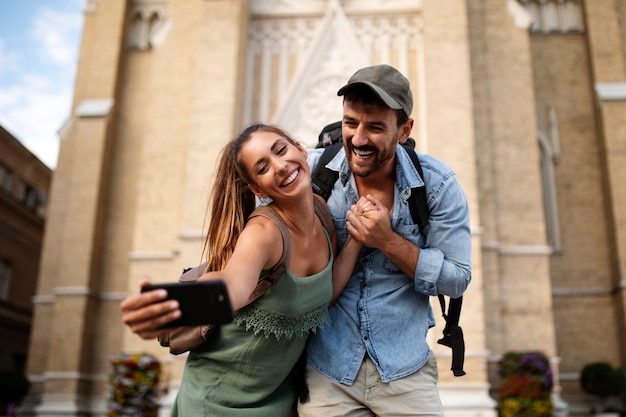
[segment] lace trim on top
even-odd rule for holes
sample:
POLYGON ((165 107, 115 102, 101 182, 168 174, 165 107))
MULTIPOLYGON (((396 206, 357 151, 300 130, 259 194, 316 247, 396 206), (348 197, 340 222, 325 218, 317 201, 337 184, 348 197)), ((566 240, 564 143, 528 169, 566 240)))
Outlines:
POLYGON ((330 317, 327 304, 323 304, 316 307, 299 316, 293 316, 266 309, 256 303, 253 303, 236 313, 235 322, 238 326, 245 326, 246 331, 253 331, 255 335, 260 333, 264 333, 266 338, 272 333, 279 341, 282 336, 288 339, 299 336, 305 336, 311 333, 315 333, 318 329, 330 324, 330 317))

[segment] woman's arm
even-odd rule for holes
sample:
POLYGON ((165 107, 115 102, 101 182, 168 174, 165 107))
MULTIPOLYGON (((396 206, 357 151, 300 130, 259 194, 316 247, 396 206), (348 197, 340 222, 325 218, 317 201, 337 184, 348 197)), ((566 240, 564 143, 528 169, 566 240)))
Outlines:
MULTIPOLYGON (((282 245, 276 245, 275 241, 281 241, 280 230, 271 223, 260 218, 256 218, 249 221, 239 238, 232 257, 223 271, 205 273, 200 279, 222 279, 227 287, 232 308, 236 310, 246 305, 250 296, 255 288, 261 271, 274 265, 278 260, 282 252, 282 245)), ((181 317, 181 313, 178 302, 174 300, 166 300, 167 290, 159 289, 129 296, 121 302, 122 321, 135 333, 144 339, 153 339, 161 336, 170 330, 163 331, 162 326, 181 317)), ((150 283, 146 278, 140 282, 141 288, 150 283)))
POLYGON ((333 304, 349 280, 352 274, 356 260, 362 246, 361 244, 350 236, 349 235, 341 250, 334 262, 332 276, 333 295, 329 305, 333 304))
POLYGON ((333 265, 333 296, 331 302, 331 306, 335 301, 351 277, 358 256, 363 244, 352 236, 357 227, 362 228, 364 222, 369 222, 371 214, 379 209, 367 198, 361 197, 351 208, 346 214, 347 219, 346 226, 349 232, 345 242, 333 265))
POLYGON ((249 221, 239 237, 232 256, 223 270, 203 274, 200 280, 213 279, 220 279, 225 282, 233 310, 237 310, 247 305, 251 296, 257 285, 262 270, 272 268, 280 258, 283 250, 282 244, 275 244, 282 241, 282 236, 279 229, 272 221, 259 216, 253 218, 249 221))

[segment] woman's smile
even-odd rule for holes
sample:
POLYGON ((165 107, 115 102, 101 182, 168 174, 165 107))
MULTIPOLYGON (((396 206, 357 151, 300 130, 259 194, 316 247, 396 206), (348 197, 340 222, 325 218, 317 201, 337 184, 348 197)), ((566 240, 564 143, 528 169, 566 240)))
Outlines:
POLYGON ((284 187, 289 185, 293 182, 295 181, 295 180, 298 176, 300 172, 299 168, 298 170, 297 168, 294 172, 281 183, 281 187, 284 187))

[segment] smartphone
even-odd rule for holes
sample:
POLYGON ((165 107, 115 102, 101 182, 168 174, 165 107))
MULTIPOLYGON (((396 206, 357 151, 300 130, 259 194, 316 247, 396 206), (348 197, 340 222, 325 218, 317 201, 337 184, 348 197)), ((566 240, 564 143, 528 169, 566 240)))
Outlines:
POLYGON ((168 294, 167 299, 174 299, 178 300, 182 314, 180 318, 165 325, 164 327, 195 326, 210 324, 216 324, 216 325, 228 323, 233 320, 233 312, 225 285, 222 280, 204 280, 202 281, 195 281, 153 284, 143 287, 141 291, 145 292, 157 289, 165 289, 168 294))

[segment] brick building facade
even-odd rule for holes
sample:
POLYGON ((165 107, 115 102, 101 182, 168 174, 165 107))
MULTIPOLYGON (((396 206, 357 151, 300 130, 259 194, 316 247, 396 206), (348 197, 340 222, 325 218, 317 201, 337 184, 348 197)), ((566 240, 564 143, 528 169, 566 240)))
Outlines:
POLYGON ((156 343, 141 341, 120 324, 119 301, 137 290, 138 277, 149 274, 156 281, 173 280, 182 268, 199 262, 205 206, 219 148, 246 124, 258 120, 278 124, 311 146, 322 126, 341 117, 341 99, 334 94, 357 67, 390 62, 411 79, 415 100, 413 133, 419 151, 431 153, 449 163, 457 173, 469 199, 473 234, 473 280, 465 298, 462 324, 466 338, 466 377, 454 379, 448 371, 449 352, 435 344, 441 323, 429 336, 440 361, 440 385, 447 416, 495 416, 493 395, 499 357, 508 351, 540 350, 550 357, 555 373, 554 397, 559 415, 585 414, 590 401, 578 388, 578 374, 585 364, 599 359, 626 366, 626 212, 620 209, 626 202, 626 36, 626 0, 449 0, 313 0, 304 2, 293 0, 90 0, 86 3, 84 28, 71 116, 61 132, 62 142, 54 181, 35 314, 35 323, 28 372, 35 384, 21 415, 103 415, 106 409, 108 358, 118 352, 148 351, 160 357, 167 372, 163 382, 175 393, 184 357, 172 357, 156 343))
MULTIPOLYGON (((32 298, 36 292, 39 268, 39 260, 41 256, 45 224, 48 193, 53 172, 26 148, 8 131, 0 125, 0 338, 3 342, 0 348, 0 371, 13 371, 26 372, 26 366, 34 308, 32 298)), ((4 411, 0 403, 0 412, 4 411)))

